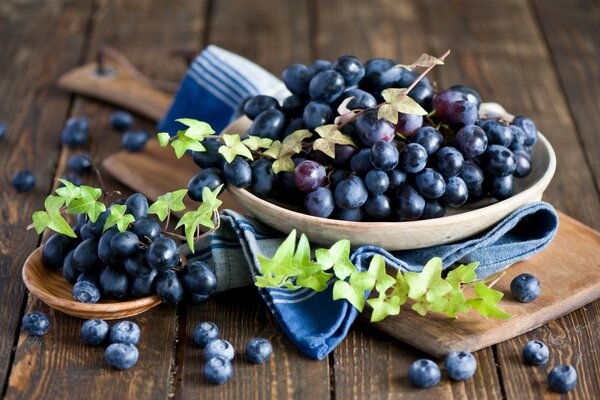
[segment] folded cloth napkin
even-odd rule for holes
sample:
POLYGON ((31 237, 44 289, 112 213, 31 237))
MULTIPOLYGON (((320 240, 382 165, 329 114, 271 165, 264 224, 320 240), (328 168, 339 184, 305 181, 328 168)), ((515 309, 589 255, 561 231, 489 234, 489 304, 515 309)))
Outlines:
MULTIPOLYGON (((478 278, 487 277, 518 261, 526 258, 546 247, 555 235, 559 220, 552 206, 543 202, 537 202, 519 209, 488 231, 457 243, 410 251, 392 252, 373 246, 364 246, 354 250, 351 257, 358 269, 365 270, 372 255, 381 254, 389 265, 404 271, 421 271, 424 264, 434 256, 442 257, 445 270, 458 262, 480 261, 477 271, 478 278)), ((218 133, 239 111, 239 107, 249 95, 268 94, 282 100, 288 93, 281 81, 260 67, 241 57, 214 46, 210 46, 197 57, 184 78, 171 108, 158 129, 172 133, 182 128, 173 120, 183 117, 199 119, 210 123, 218 133)), ((285 289, 259 289, 260 294, 277 321, 289 338, 299 349, 312 358, 322 359, 342 341, 358 312, 345 300, 333 301, 331 284, 324 292, 314 292, 308 289, 293 291, 285 289)), ((286 236, 269 228, 257 221, 226 209, 221 216, 221 227, 197 245, 194 257, 208 262, 217 274, 219 291, 253 284, 253 278, 260 270, 256 254, 271 257, 286 236)))

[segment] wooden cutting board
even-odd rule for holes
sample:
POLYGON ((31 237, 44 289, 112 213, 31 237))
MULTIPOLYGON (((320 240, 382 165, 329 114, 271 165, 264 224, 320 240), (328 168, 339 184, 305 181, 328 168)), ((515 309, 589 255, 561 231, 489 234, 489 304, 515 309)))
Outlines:
MULTIPOLYGON (((508 320, 486 319, 473 312, 461 315, 459 319, 449 319, 439 314, 431 314, 424 318, 404 307, 399 316, 392 317, 373 325, 378 329, 433 356, 442 357, 450 352, 460 350, 474 351, 507 340, 544 324, 600 298, 600 233, 559 212, 560 226, 555 239, 547 249, 525 261, 520 262, 507 269, 506 274, 496 283, 495 287, 506 295, 501 302, 501 307, 513 317, 508 320), (542 284, 542 292, 537 300, 528 304, 520 303, 512 299, 509 288, 512 278, 524 272, 535 274, 542 284)), ((103 164, 106 170, 127 185, 153 199, 166 192, 186 187, 190 178, 199 171, 189 156, 177 161, 171 149, 159 148, 157 141, 150 141, 144 152, 136 153, 120 152, 106 159, 103 164)), ((225 192, 222 197, 225 208, 243 211, 225 192)), ((364 318, 368 318, 368 313, 364 313, 364 318)))

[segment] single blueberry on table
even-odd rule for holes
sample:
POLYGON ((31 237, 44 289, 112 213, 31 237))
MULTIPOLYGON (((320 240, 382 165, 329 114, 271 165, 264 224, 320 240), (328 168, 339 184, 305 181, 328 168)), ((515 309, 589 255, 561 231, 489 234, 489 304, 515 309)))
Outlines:
POLYGON ((30 313, 25 314, 22 320, 22 326, 30 335, 35 336, 42 336, 48 331, 50 324, 49 317, 44 313, 35 311, 30 313))
POLYGON ((233 360, 234 356, 234 349, 232 345, 228 341, 221 339, 216 339, 208 342, 204 348, 204 353, 205 360, 209 360, 214 357, 221 356, 229 360, 233 360))
POLYGON ((441 378, 441 373, 437 364, 430 360, 426 359, 419 359, 411 364, 408 375, 410 383, 419 388, 428 388, 437 384, 441 378))
POLYGON ((198 324, 195 328, 193 335, 193 339, 195 344, 203 348, 210 342, 220 338, 220 331, 216 324, 212 322, 207 322, 205 321, 198 324))
POLYGON ((5 123, 1 122, 0 123, 0 141, 4 139, 6 135, 6 131, 7 131, 5 123))
POLYGON ((81 146, 86 143, 89 136, 89 121, 85 118, 77 117, 73 117, 68 119, 65 123, 63 130, 61 134, 61 142, 66 145, 70 148, 75 148, 81 146))
POLYGON ((35 175, 31 171, 27 170, 20 170, 13 174, 11 181, 12 186, 19 192, 27 192, 31 190, 35 187, 36 181, 35 175))
POLYGON ((233 367, 231 361, 225 357, 221 356, 217 356, 210 359, 205 363, 204 370, 204 374, 207 380, 212 383, 217 384, 223 384, 231 378, 233 374, 233 367))
POLYGON ((568 392, 574 388, 577 382, 577 374, 575 369, 570 365, 561 365, 556 367, 549 373, 548 378, 548 384, 551 389, 556 392, 560 393, 564 393, 568 392))
POLYGON ((112 128, 116 130, 123 131, 129 129, 133 123, 133 116, 129 112, 123 111, 116 111, 111 114, 109 118, 109 122, 112 128))
POLYGON ((100 298, 100 291, 97 286, 93 283, 89 281, 85 280, 79 280, 73 287, 73 297, 77 302, 86 303, 97 303, 100 298))
POLYGON ((97 346, 103 343, 106 339, 109 331, 109 327, 105 320, 98 319, 90 319, 83 323, 80 329, 80 337, 83 342, 88 345, 97 346))
POLYGON ((468 379, 473 376, 477 367, 477 363, 475 357, 471 353, 463 351, 458 352, 453 352, 446 357, 444 365, 446 373, 452 380, 459 381, 468 379))
POLYGON ((271 343, 267 340, 262 338, 253 338, 248 341, 246 345, 245 350, 246 357, 248 361, 254 364, 262 364, 268 360, 271 357, 273 350, 271 343))
POLYGON ((87 173, 91 170, 92 166, 92 159, 90 154, 84 151, 83 153, 71 155, 68 160, 68 167, 73 171, 78 174, 83 174, 87 173))
POLYGON ((120 343, 137 345, 140 340, 141 336, 141 331, 138 325, 131 321, 122 321, 117 323, 110 328, 109 339, 110 343, 120 343))
POLYGON ((133 367, 137 362, 139 357, 139 353, 135 345, 131 344, 117 343, 113 343, 107 347, 104 354, 104 358, 108 365, 117 370, 124 370, 133 367))
POLYGON ((126 151, 131 152, 137 152, 142 150, 145 146, 149 138, 149 136, 147 132, 140 130, 131 130, 124 133, 122 137, 122 146, 126 151))
POLYGON ((539 296, 541 290, 541 286, 539 280, 534 276, 530 274, 521 274, 513 279, 511 283, 510 288, 512 294, 515 299, 521 302, 526 303, 532 302, 534 300, 539 296))
POLYGON ((547 363, 549 359, 549 350, 547 346, 542 342, 538 340, 531 340, 523 347, 522 351, 522 355, 523 359, 527 364, 532 365, 541 365, 547 363))

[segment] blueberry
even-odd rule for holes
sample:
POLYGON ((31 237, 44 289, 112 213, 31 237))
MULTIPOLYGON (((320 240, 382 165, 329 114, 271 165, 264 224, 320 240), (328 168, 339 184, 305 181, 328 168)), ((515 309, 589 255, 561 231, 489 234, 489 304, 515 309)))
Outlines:
POLYGON ((547 363, 549 359, 549 350, 547 346, 542 342, 538 340, 531 340, 523 347, 522 352, 522 356, 525 362, 530 365, 541 365, 547 363))
POLYGON ((356 57, 347 55, 338 58, 333 64, 333 69, 341 74, 345 82, 346 86, 357 85, 362 78, 364 77, 365 73, 365 68, 360 61, 356 57))
POLYGON ((218 148, 221 146, 221 142, 213 138, 204 139, 201 143, 207 151, 201 152, 196 151, 192 152, 192 159, 197 165, 203 169, 214 167, 220 168, 224 160, 223 156, 218 152, 218 148))
POLYGON ((204 169, 193 177, 191 179, 188 183, 187 190, 188 188, 188 196, 193 200, 198 201, 202 201, 202 192, 204 187, 208 187, 212 192, 219 186, 223 184, 223 181, 221 177, 220 172, 217 168, 210 168, 204 169))
POLYGON ((561 365, 556 367, 549 373, 548 378, 548 384, 553 391, 560 393, 564 393, 568 392, 574 388, 577 382, 577 374, 575 369, 570 365, 561 365))
POLYGON ((477 367, 477 363, 475 357, 471 353, 463 351, 450 353, 445 359, 444 366, 447 374, 452 380, 459 381, 468 379, 473 376, 477 367))
POLYGON ((272 354, 273 349, 271 344, 268 340, 261 338, 253 338, 248 341, 246 345, 245 350, 246 357, 248 361, 254 364, 262 364, 268 360, 272 354))
POLYGON ((249 98, 244 104, 243 110, 246 116, 252 120, 254 120, 258 115, 264 111, 271 110, 279 110, 279 104, 276 99, 270 96, 262 95, 258 95, 249 98))
POLYGON ((379 194, 370 196, 365 203, 364 208, 367 213, 371 216, 375 218, 385 218, 390 216, 392 212, 392 208, 390 198, 383 194, 379 194))
POLYGON ((199 261, 192 261, 187 263, 183 273, 182 274, 182 283, 186 291, 203 295, 209 295, 213 293, 217 286, 217 280, 215 275, 208 265, 206 263, 199 261))
POLYGON ((230 163, 225 163, 223 167, 223 174, 227 181, 229 183, 236 187, 241 188, 245 188, 250 186, 252 182, 252 171, 249 163, 242 157, 238 156, 230 163))
POLYGON ((139 353, 135 345, 120 343, 113 343, 107 347, 104 354, 104 358, 108 365, 115 369, 122 370, 132 368, 137 362, 139 357, 139 353))
POLYGON ((195 327, 193 335, 193 339, 195 344, 202 348, 204 348, 208 343, 212 341, 220 338, 220 331, 216 324, 209 322, 204 321, 200 323, 195 327))
POLYGON ((160 237, 153 241, 146 251, 146 258, 149 266, 158 271, 161 272, 169 270, 179 262, 179 250, 176 243, 171 239, 167 237, 160 237))
POLYGON ((174 270, 169 270, 164 272, 159 273, 156 279, 156 294, 163 303, 168 304, 178 304, 181 300, 183 296, 183 288, 174 270))
POLYGON ((105 341, 109 331, 109 327, 107 323, 103 320, 99 319, 90 319, 83 323, 80 329, 80 338, 85 344, 95 346, 99 345, 105 341))
POLYGON ((131 130, 124 133, 121 143, 124 149, 129 152, 137 152, 142 150, 145 146, 149 138, 148 133, 142 130, 131 130))
POLYGON ((524 144, 528 146, 532 145, 536 142, 537 138, 537 134, 538 130, 535 124, 530 118, 523 116, 517 116, 513 119, 512 124, 519 127, 524 131, 526 136, 524 144))
POLYGON ((109 122, 112 128, 116 130, 123 131, 129 129, 133 123, 133 116, 129 112, 123 111, 116 111, 111 114, 109 118, 109 122))
POLYGON ((23 316, 22 323, 23 329, 25 329, 30 335, 35 336, 42 336, 48 331, 50 324, 49 317, 45 313, 34 311, 23 316))
POLYGON ((73 117, 68 119, 65 123, 63 130, 61 134, 61 142, 71 148, 75 148, 81 146, 86 143, 89 136, 89 121, 85 118, 73 117))
POLYGON ((74 253, 74 249, 67 254, 64 260, 62 269, 63 275, 67 281, 71 284, 75 284, 76 281, 81 272, 73 268, 72 263, 72 258, 74 253))
POLYGON ((232 345, 228 341, 221 339, 216 339, 207 343, 204 349, 204 353, 205 360, 209 360, 214 357, 221 356, 229 360, 233 360, 234 356, 234 349, 232 345))
POLYGON ((120 268, 110 266, 106 266, 102 271, 100 275, 100 285, 103 294, 104 294, 117 299, 122 299, 127 296, 128 288, 128 275, 120 268))
POLYGON ((231 361, 225 357, 217 356, 210 359, 205 363, 204 370, 204 374, 207 380, 212 383, 217 384, 223 384, 231 378, 233 374, 233 369, 231 361))
POLYGON ((364 214, 361 207, 351 209, 346 209, 336 208, 330 217, 333 219, 358 222, 363 220, 364 214))
POLYGON ((139 240, 136 234, 130 231, 126 231, 117 233, 110 239, 110 247, 113 252, 118 256, 130 256, 138 251, 139 240))
POLYGON ((62 267, 65 259, 77 243, 77 239, 58 233, 53 233, 45 243, 42 252, 42 262, 47 268, 54 269, 58 269, 62 267))
POLYGON ((412 363, 409 369, 409 375, 408 373, 409 381, 415 386, 421 388, 428 388, 435 385, 440 382, 441 374, 440 369, 433 361, 426 359, 421 359, 412 363))
POLYGON ((149 243, 159 238, 161 232, 161 228, 159 224, 150 217, 143 217, 136 220, 132 229, 133 233, 135 233, 140 241, 147 243, 149 243))
POLYGON ((313 77, 314 71, 304 65, 300 64, 291 64, 283 71, 282 76, 282 80, 287 88, 294 94, 304 96, 308 95, 308 89, 309 83, 313 77))
POLYGON ((6 133, 7 131, 5 123, 1 122, 0 123, 0 141, 4 139, 6 137, 6 133))
POLYGON ((209 295, 204 295, 188 292, 184 294, 188 304, 195 305, 193 306, 198 306, 203 304, 207 302, 210 297, 209 295))
POLYGON ((122 321, 117 323, 110 328, 109 339, 110 343, 117 343, 130 344, 137 345, 140 340, 141 336, 141 331, 138 325, 131 321, 122 321))
POLYGON ((541 288, 539 280, 534 276, 530 274, 521 274, 513 279, 511 283, 510 288, 512 294, 515 299, 519 301, 524 303, 528 303, 534 300, 539 296, 541 288))
POLYGON ((91 170, 92 166, 92 159, 90 154, 86 152, 82 153, 76 154, 70 156, 68 160, 68 167, 73 171, 78 174, 83 174, 87 173, 91 170))
POLYGON ((382 171, 389 171, 395 168, 398 163, 399 157, 399 153, 396 147, 391 143, 384 141, 381 141, 374 143, 370 150, 370 159, 373 165, 378 169, 382 171))
POLYGON ((286 119, 284 113, 277 109, 269 109, 258 114, 252 123, 248 131, 250 135, 257 136, 274 140, 280 139, 286 126, 286 119))
POLYGON ((35 175, 29 170, 21 170, 12 175, 11 182, 12 186, 19 192, 27 192, 31 190, 35 187, 36 181, 35 175))
POLYGON ((155 291, 155 279, 158 274, 157 270, 151 270, 150 274, 143 276, 134 278, 131 282, 130 287, 130 291, 132 296, 138 298, 148 296, 155 291))
POLYGON ((79 280, 73 287, 73 297, 77 302, 86 303, 97 303, 100 298, 100 292, 97 286, 92 282, 85 280, 79 280))
POLYGON ((139 193, 135 193, 129 196, 125 202, 126 208, 126 213, 133 215, 136 221, 146 216, 148 208, 148 200, 143 194, 139 193))

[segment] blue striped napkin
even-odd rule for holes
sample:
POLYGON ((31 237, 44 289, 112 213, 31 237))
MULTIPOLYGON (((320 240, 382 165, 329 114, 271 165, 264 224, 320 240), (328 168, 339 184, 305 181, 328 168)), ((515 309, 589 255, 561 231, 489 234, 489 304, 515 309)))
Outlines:
MULTIPOLYGON (((427 261, 434 256, 442 257, 444 269, 450 268, 456 263, 481 262, 476 272, 480 279, 498 272, 514 263, 527 258, 545 248, 552 241, 558 226, 558 217, 551 205, 543 202, 536 202, 519 209, 488 231, 457 243, 410 251, 392 252, 373 246, 364 246, 353 250, 351 258, 358 269, 365 270, 370 259, 376 254, 381 254, 389 265, 403 271, 419 272, 427 261)), ((174 133, 183 127, 172 121, 181 117, 195 118, 211 123, 216 131, 221 131, 235 115, 239 106, 248 95, 268 94, 280 99, 288 95, 282 83, 270 73, 241 57, 214 46, 209 46, 196 59, 184 78, 171 108, 160 125, 160 130, 174 133)), ((346 300, 332 301, 332 284, 324 292, 314 292, 308 289, 293 291, 285 289, 258 289, 263 300, 278 323, 289 338, 302 352, 315 359, 323 359, 343 340, 358 313, 346 300)), ((214 270, 218 279, 218 292, 253 284, 255 275, 261 273, 256 254, 271 257, 286 236, 249 217, 226 209, 222 214, 220 228, 196 246, 196 253, 188 258, 206 261, 214 270)))

